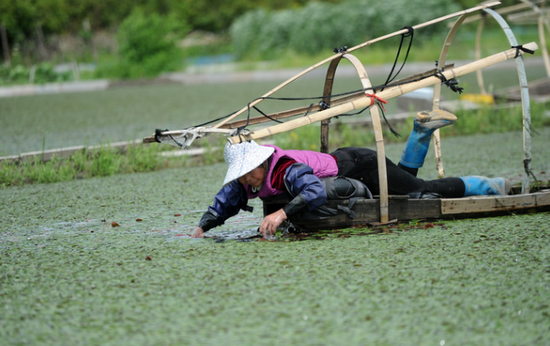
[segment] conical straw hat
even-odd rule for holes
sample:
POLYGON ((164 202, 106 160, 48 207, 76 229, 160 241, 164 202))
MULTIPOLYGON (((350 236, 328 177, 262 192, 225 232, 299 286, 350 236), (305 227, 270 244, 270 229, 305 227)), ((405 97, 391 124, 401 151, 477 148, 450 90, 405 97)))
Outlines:
POLYGON ((228 168, 223 185, 225 185, 237 179, 250 172, 267 160, 274 153, 274 148, 259 145, 254 140, 234 144, 227 143, 224 150, 224 155, 228 168))

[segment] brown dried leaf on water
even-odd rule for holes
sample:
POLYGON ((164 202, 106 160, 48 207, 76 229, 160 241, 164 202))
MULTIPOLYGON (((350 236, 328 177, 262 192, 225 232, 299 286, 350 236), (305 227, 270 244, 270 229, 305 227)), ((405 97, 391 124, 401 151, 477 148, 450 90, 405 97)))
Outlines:
POLYGON ((145 260, 151 261, 152 260, 151 256, 147 255, 145 258, 145 260))
POLYGON ((178 213, 179 214, 174 214, 175 217, 179 217, 182 215, 178 213))
POLYGON ((139 222, 143 221, 143 219, 141 218, 137 218, 136 221, 139 222))
POLYGON ((112 227, 120 227, 120 226, 117 222, 113 221, 111 224, 112 227))

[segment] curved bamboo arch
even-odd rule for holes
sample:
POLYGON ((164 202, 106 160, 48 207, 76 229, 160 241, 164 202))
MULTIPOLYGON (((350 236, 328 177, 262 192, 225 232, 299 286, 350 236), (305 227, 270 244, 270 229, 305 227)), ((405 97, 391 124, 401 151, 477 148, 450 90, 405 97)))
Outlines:
MULTIPOLYGON (((531 169, 531 134, 530 100, 525 67, 522 54, 518 54, 515 58, 521 92, 523 123, 523 136, 524 158, 523 164, 524 168, 522 183, 522 194, 529 193, 529 176, 531 169)), ((486 8, 482 10, 487 14, 491 15, 500 25, 507 37, 512 47, 519 46, 514 34, 505 20, 496 11, 486 8)), ((453 39, 458 29, 463 23, 468 14, 464 14, 455 22, 446 39, 440 55, 439 63, 444 63, 453 39)), ((436 159, 437 171, 440 178, 444 177, 444 171, 442 163, 439 130, 434 133, 434 144, 436 159)), ((434 110, 439 109, 441 85, 434 85, 434 93, 433 106, 434 110)), ((481 69, 477 70, 479 78, 481 69)), ((478 36, 480 36, 480 30, 478 30, 478 36)))
MULTIPOLYGON (((375 141, 377 156, 378 171, 380 195, 380 222, 385 223, 389 222, 389 202, 387 176, 384 141, 379 111, 378 107, 369 107, 375 137, 375 141)), ((326 76, 323 94, 323 101, 327 107, 330 107, 332 91, 336 70, 342 58, 348 60, 354 67, 359 77, 364 90, 368 90, 372 89, 372 84, 364 67, 358 58, 351 54, 344 53, 338 58, 333 60, 329 66, 326 76)), ((330 118, 321 121, 321 152, 328 153, 329 127, 330 118)), ((370 98, 365 93, 363 98, 370 98)))
MULTIPOLYGON (((445 64, 450 47, 459 28, 463 23, 465 19, 470 15, 465 13, 464 15, 460 16, 454 24, 448 34, 444 42, 439 58, 438 62, 438 66, 445 66, 445 64)), ((432 138, 434 145, 435 156, 437 172, 439 178, 443 178, 445 174, 443 166, 442 157, 440 134, 439 128, 433 133, 432 138)), ((437 83, 439 84, 434 85, 434 89, 432 107, 433 110, 437 110, 440 109, 441 83, 437 83)))
MULTIPOLYGON (((324 88, 323 93, 323 101, 326 106, 330 107, 331 102, 331 98, 334 81, 335 73, 338 65, 342 57, 340 57, 332 61, 328 68, 325 80, 324 88)), ((328 142, 329 144, 329 127, 330 119, 326 119, 321 121, 321 143, 320 152, 325 153, 329 152, 328 142)))
MULTIPOLYGON (((387 178, 386 161, 385 149, 379 111, 378 107, 374 106, 374 107, 369 107, 375 137, 375 141, 377 156, 380 197, 380 222, 385 223, 389 222, 389 202, 387 178)), ((352 63, 358 74, 364 90, 372 90, 372 84, 364 67, 360 61, 354 55, 348 54, 344 54, 343 57, 352 63)), ((334 70, 335 72, 338 62, 335 62, 334 70)), ((374 99, 371 99, 371 106, 374 104, 374 99)), ((365 94, 365 98, 369 98, 369 96, 365 94)))

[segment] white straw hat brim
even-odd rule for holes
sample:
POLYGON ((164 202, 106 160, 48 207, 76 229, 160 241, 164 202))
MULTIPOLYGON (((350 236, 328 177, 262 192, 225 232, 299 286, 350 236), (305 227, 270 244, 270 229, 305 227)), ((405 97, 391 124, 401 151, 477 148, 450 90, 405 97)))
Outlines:
POLYGON ((253 141, 249 141, 236 144, 227 143, 224 152, 225 160, 228 166, 228 170, 223 183, 224 186, 250 172, 259 166, 264 162, 275 152, 273 147, 262 146, 253 141))

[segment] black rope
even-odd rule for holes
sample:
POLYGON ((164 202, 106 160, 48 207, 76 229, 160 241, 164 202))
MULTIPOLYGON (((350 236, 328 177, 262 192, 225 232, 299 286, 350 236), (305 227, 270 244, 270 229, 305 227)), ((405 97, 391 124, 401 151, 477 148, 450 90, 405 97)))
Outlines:
POLYGON ((385 115, 385 111, 381 104, 379 103, 377 104, 379 108, 385 122, 388 127, 393 135, 398 138, 402 137, 401 136, 391 125, 385 115))
POLYGON ((534 179, 536 183, 540 182, 538 180, 532 171, 529 167, 530 163, 531 163, 531 159, 527 159, 523 160, 524 167, 524 171, 534 179))
POLYGON ((315 103, 311 103, 308 108, 304 115, 304 117, 308 115, 312 108, 314 104, 315 103))
POLYGON ((516 49, 516 53, 514 58, 516 58, 520 55, 520 51, 522 51, 529 54, 534 54, 534 51, 524 47, 523 45, 518 45, 514 46, 511 46, 511 48, 515 48, 516 49))
MULTIPOLYGON (((257 98, 247 104, 247 121, 245 125, 237 128, 235 133, 240 134, 249 124, 251 108, 256 109, 261 114, 274 121, 281 122, 270 117, 261 111, 256 106, 251 107, 251 103, 260 100, 289 101, 320 100, 319 105, 322 108, 323 101, 326 96, 302 97, 276 97, 266 96, 257 98)), ((390 82, 367 88, 354 90, 332 95, 332 97, 338 97, 356 94, 361 92, 365 93, 370 91, 381 90, 388 87, 400 86, 417 82, 430 77, 432 75, 420 76, 420 77, 399 82, 393 82, 393 78, 389 77, 390 82)), ((455 79, 447 80, 445 76, 438 70, 434 75, 437 77, 453 91, 461 93, 464 89, 458 86, 458 81, 455 79)), ((204 126, 224 119, 233 115, 238 112, 236 111, 229 114, 207 122, 194 126, 197 127, 204 126)), ((365 111, 368 107, 367 107, 355 113, 340 114, 339 116, 350 116, 360 114, 365 111)), ((305 115, 309 114, 313 106, 311 103, 305 115)), ((414 35, 410 29, 408 34, 404 34, 405 37, 414 35)), ((399 70, 396 75, 403 69, 404 62, 403 65, 399 70)), ((343 47, 338 50, 343 52, 343 47)), ((387 120, 384 113, 383 115, 387 123, 387 120)), ((392 130, 392 133, 396 134, 397 132, 392 130)), ((178 145, 182 145, 174 140, 178 145)), ((382 107, 379 103, 378 107, 382 107)))
MULTIPOLYGON (((406 26, 401 29, 406 29, 409 31, 401 35, 401 39, 394 63, 385 83, 384 84, 386 85, 392 82, 399 74, 402 70, 405 65, 409 55, 413 40, 414 36, 414 29, 410 26, 406 26), (404 40, 406 37, 410 37, 409 45, 406 53, 405 57, 401 66, 395 75, 392 75, 396 67, 400 55, 404 40)), ((384 87, 380 90, 383 91, 384 87)))
POLYGON ((370 107, 371 106, 366 106, 368 107, 365 107, 359 111, 354 113, 344 113, 334 117, 336 118, 337 119, 339 118, 337 117, 344 116, 354 116, 362 113, 370 107))
MULTIPOLYGON (((399 86, 407 84, 416 82, 431 77, 429 76, 425 76, 414 79, 408 80, 401 82, 393 82, 388 84, 384 84, 378 85, 368 88, 358 89, 350 91, 340 93, 331 95, 333 97, 338 97, 350 95, 362 92, 366 92, 371 91, 378 90, 385 87, 390 87, 399 86)), ((247 106, 248 110, 247 123, 245 126, 240 127, 241 130, 245 128, 248 125, 250 116, 250 103, 260 100, 288 101, 320 100, 323 100, 325 96, 314 96, 312 97, 259 97, 250 102, 247 106)), ((199 127, 208 125, 212 123, 217 122, 234 115, 237 111, 233 112, 204 123, 193 126, 195 127, 199 127)), ((365 110, 359 112, 350 114, 348 115, 359 114, 365 110)), ((340 114, 343 116, 349 114, 340 114)), ((239 127, 236 132, 239 132, 239 127)))
POLYGON ((282 121, 275 119, 266 114, 258 108, 255 106, 253 106, 253 108, 265 117, 275 122, 279 123, 283 123, 282 121))
POLYGON ((237 112, 238 111, 235 111, 231 113, 220 117, 204 123, 193 126, 196 127, 202 127, 206 125, 208 125, 212 123, 220 121, 231 116, 237 112))
POLYGON ((459 81, 454 78, 450 79, 450 80, 446 78, 442 72, 442 70, 439 70, 434 73, 435 77, 439 78, 442 82, 442 84, 444 84, 450 88, 453 92, 457 92, 460 94, 463 92, 464 88, 458 86, 459 82, 459 81))
POLYGON ((339 48, 334 48, 333 51, 335 53, 341 53, 343 56, 347 51, 347 46, 343 46, 339 48))

